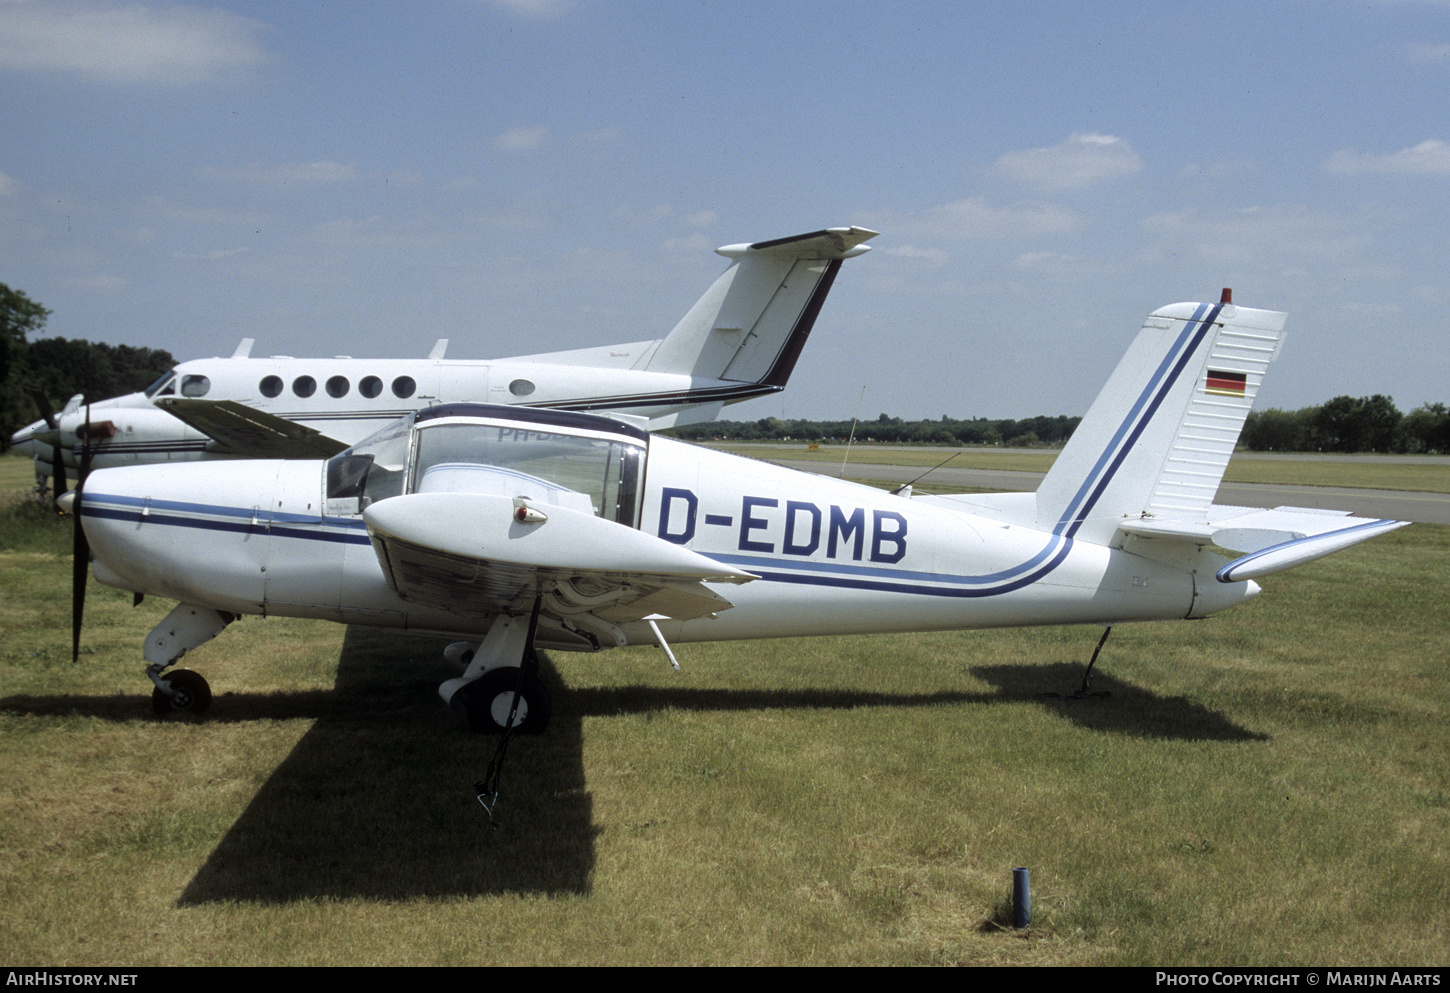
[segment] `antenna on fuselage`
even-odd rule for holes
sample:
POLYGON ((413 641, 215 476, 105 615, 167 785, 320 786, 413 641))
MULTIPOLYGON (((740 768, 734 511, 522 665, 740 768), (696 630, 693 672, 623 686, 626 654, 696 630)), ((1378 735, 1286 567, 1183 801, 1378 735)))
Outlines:
POLYGON ((861 395, 858 401, 858 407, 852 425, 843 459, 841 470, 841 478, 844 478, 847 461, 854 438, 854 432, 859 419, 860 410, 864 401, 864 395, 867 387, 863 385, 861 395))

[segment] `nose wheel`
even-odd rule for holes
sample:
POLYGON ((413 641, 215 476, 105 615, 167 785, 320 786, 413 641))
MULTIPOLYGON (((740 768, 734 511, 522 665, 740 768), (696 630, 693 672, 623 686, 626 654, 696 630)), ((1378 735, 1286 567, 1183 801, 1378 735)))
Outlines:
POLYGON ((178 669, 164 675, 155 676, 156 687, 153 691, 152 700, 153 710, 158 717, 165 717, 175 713, 202 714, 210 707, 212 696, 209 684, 198 672, 185 669, 178 669))
POLYGON ((455 706, 464 712, 472 731, 487 734, 502 734, 509 725, 509 714, 515 703, 515 689, 521 691, 511 729, 521 734, 542 734, 548 725, 552 710, 550 697, 544 684, 535 674, 524 672, 521 686, 519 667, 504 667, 492 670, 459 691, 455 699, 455 706))

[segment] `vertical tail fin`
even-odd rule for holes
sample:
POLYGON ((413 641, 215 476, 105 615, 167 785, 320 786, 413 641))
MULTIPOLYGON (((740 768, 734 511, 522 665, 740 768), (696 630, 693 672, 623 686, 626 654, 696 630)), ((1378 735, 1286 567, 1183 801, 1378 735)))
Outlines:
POLYGON ((784 387, 843 260, 870 250, 863 244, 877 233, 860 227, 843 227, 757 243, 721 247, 716 252, 734 261, 653 352, 644 368, 651 372, 679 373, 701 378, 784 387))
POLYGON ((1279 354, 1286 314, 1250 309, 1227 303, 1176 303, 1153 312, 1036 492, 1038 525, 1060 535, 1108 544, 1122 519, 1155 516, 1203 518, 1212 501, 1268 366, 1279 354))

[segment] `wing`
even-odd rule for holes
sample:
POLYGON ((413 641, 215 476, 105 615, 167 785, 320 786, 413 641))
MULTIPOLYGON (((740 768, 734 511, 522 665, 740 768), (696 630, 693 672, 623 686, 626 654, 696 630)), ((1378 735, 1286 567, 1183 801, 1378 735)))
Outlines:
POLYGON ((1209 508, 1206 520, 1179 520, 1156 518, 1131 519, 1118 525, 1121 532, 1144 537, 1210 543, 1245 554, 1220 568, 1215 577, 1226 583, 1258 578, 1301 565, 1408 524, 1401 520, 1356 518, 1343 511, 1306 508, 1281 507, 1270 510, 1215 505, 1209 508))
POLYGON ((543 613, 577 627, 618 638, 617 624, 654 617, 690 619, 730 608, 730 601, 704 584, 748 582, 756 577, 633 528, 561 506, 536 504, 512 496, 441 492, 404 495, 375 503, 363 512, 369 535, 389 585, 404 599, 464 615, 526 612, 538 595, 544 595, 543 613))
POLYGON ((157 404, 180 420, 211 438, 213 449, 219 453, 254 458, 301 459, 326 459, 348 448, 346 444, 302 425, 231 400, 210 400, 176 397, 164 397, 154 400, 157 404))

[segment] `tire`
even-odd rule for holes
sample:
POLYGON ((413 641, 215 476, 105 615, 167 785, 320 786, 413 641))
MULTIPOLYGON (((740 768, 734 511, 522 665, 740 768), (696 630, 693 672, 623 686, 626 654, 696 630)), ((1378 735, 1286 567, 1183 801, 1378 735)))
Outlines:
POLYGON ((210 707, 212 696, 209 685, 204 677, 192 670, 178 669, 162 677, 177 695, 168 695, 158 688, 153 690, 152 701, 154 711, 159 718, 175 713, 203 714, 210 707))
MULTIPOLYGON (((502 734, 519 678, 518 667, 506 667, 491 670, 458 692, 464 696, 463 708, 471 730, 477 733, 502 734)), ((552 704, 547 688, 536 675, 524 675, 522 687, 522 700, 514 720, 513 732, 533 735, 542 734, 546 729, 552 716, 552 704)))

